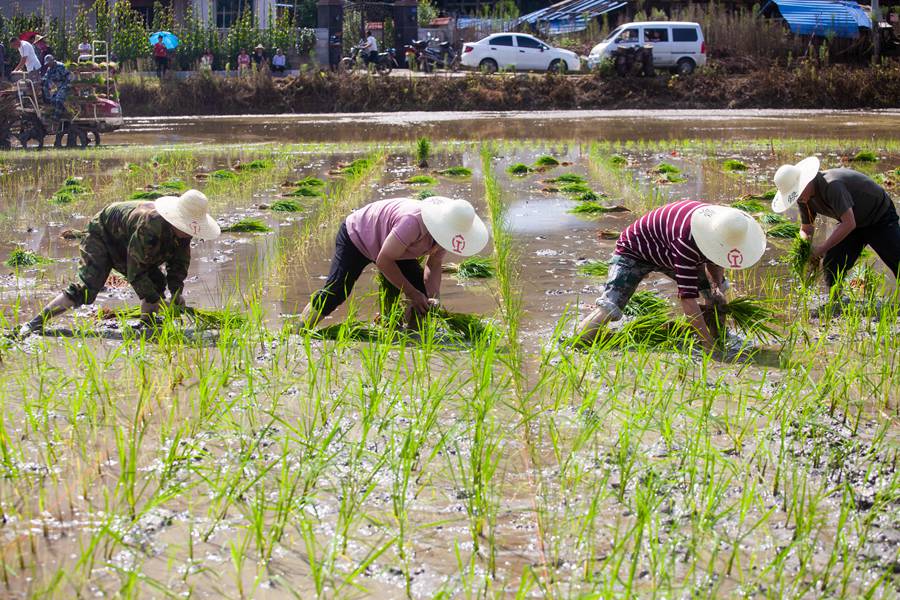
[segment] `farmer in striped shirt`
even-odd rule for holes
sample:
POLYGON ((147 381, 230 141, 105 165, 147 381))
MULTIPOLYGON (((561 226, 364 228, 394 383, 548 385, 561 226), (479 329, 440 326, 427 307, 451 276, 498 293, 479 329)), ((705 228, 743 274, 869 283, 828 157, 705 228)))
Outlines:
POLYGON ((766 247, 765 235, 758 223, 746 213, 730 207, 712 205, 694 201, 679 201, 656 209, 641 217, 621 234, 612 260, 603 296, 598 299, 596 309, 582 321, 579 328, 581 339, 593 340, 601 327, 622 317, 622 311, 642 280, 653 271, 664 273, 676 282, 683 311, 700 335, 704 346, 710 351, 714 345, 714 340, 704 320, 698 299, 702 293, 711 303, 724 304, 724 295, 727 285, 724 275, 725 269, 747 269, 760 259, 766 247))

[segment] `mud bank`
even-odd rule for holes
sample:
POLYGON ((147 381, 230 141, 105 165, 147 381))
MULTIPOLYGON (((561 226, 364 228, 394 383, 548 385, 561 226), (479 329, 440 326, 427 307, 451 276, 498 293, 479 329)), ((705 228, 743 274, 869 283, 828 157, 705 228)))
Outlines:
POLYGON ((155 80, 125 81, 120 88, 125 109, 130 116, 343 112, 433 110, 479 111, 490 110, 630 109, 813 108, 849 109, 856 108, 891 108, 900 105, 900 65, 893 63, 873 68, 859 68, 842 65, 823 68, 809 63, 792 68, 775 66, 741 74, 719 72, 713 68, 689 77, 663 76, 652 78, 602 78, 597 76, 521 75, 492 76, 473 73, 463 77, 378 77, 363 75, 340 75, 316 72, 279 80, 257 77, 244 79, 199 77, 165 83, 161 88, 155 80))

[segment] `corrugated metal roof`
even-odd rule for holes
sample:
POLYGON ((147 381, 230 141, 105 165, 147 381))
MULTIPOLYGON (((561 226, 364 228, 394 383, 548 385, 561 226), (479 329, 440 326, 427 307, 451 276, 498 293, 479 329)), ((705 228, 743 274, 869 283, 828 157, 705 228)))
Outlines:
MULTIPOLYGON (((619 0, 563 0, 563 1, 520 17, 518 21, 519 24, 525 23, 534 24, 539 21, 552 23, 562 21, 573 23, 580 22, 585 25, 585 19, 590 19, 625 6, 627 2, 619 0)), ((561 22, 558 26, 565 26, 561 22)))
POLYGON ((775 5, 793 33, 800 35, 836 36, 846 38, 858 38, 860 27, 871 28, 871 19, 858 3, 846 0, 771 0, 763 8, 764 13, 775 5))

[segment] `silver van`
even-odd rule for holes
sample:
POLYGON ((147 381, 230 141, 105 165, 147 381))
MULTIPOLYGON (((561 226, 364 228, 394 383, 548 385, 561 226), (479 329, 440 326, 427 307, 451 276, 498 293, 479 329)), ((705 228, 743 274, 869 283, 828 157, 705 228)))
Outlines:
POLYGON ((609 58, 617 46, 624 46, 648 44, 653 45, 653 62, 655 67, 672 69, 679 74, 691 74, 695 68, 706 64, 706 47, 702 31, 699 24, 694 22, 656 21, 652 22, 635 22, 622 25, 613 30, 606 39, 593 48, 588 58, 588 66, 593 69, 605 59, 609 58))

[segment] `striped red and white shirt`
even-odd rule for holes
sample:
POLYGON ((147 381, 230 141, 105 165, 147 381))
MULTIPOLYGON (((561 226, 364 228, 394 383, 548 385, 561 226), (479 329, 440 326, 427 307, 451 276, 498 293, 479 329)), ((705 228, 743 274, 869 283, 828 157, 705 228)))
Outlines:
POLYGON ((674 271, 680 298, 699 298, 699 271, 707 261, 698 248, 691 234, 691 215, 706 204, 695 201, 679 201, 655 209, 644 215, 623 231, 617 243, 615 253, 674 271))

